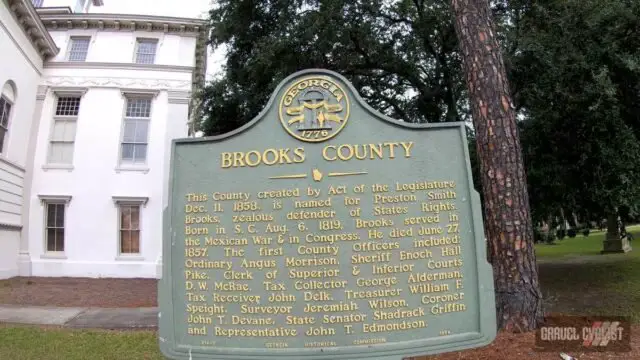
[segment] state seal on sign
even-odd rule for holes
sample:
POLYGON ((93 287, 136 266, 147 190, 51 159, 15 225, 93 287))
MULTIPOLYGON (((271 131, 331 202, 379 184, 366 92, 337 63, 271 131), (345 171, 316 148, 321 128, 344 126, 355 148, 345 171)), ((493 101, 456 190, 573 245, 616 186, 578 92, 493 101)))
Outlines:
POLYGON ((326 76, 311 76, 297 80, 286 89, 279 106, 279 118, 282 125, 289 134, 302 141, 311 142, 321 142, 336 136, 344 127, 349 117, 350 109, 350 102, 347 94, 337 82, 326 76))

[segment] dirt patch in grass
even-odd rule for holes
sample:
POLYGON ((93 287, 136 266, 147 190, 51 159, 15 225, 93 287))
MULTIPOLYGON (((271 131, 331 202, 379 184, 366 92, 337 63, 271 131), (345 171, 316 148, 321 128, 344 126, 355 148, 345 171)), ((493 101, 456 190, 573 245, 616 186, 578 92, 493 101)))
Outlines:
POLYGON ((157 279, 101 279, 79 278, 61 278, 17 277, 7 280, 0 281, 0 304, 10 304, 36 306, 87 307, 155 307, 157 303, 157 279))

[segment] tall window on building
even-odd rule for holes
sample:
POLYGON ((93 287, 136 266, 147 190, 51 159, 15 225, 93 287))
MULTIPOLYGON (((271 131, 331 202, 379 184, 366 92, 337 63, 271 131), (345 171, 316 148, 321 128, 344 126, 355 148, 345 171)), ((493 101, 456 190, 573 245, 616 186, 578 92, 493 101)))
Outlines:
POLYGON ((140 254, 140 205, 136 204, 119 204, 120 222, 120 238, 119 242, 120 246, 120 254, 140 254))
POLYGON ((91 37, 71 37, 70 40, 69 50, 68 57, 68 61, 78 62, 82 62, 86 61, 87 56, 91 37))
POLYGON ((32 0, 32 3, 34 7, 39 8, 37 7, 42 7, 44 2, 44 0, 32 0))
POLYGON ((73 162, 74 144, 81 98, 78 94, 77 96, 58 96, 54 117, 53 128, 51 134, 48 162, 50 164, 58 164, 71 165, 73 162))
POLYGON ((121 164, 141 165, 146 163, 147 151, 152 99, 148 97, 131 96, 126 98, 126 107, 122 140, 121 147, 121 164))
POLYGON ((138 38, 136 41, 136 47, 135 62, 139 64, 154 64, 155 60, 157 45, 157 39, 148 39, 138 38))
POLYGON ((58 195, 38 195, 43 204, 44 218, 44 238, 45 242, 44 246, 46 253, 61 253, 65 251, 66 229, 65 230, 66 218, 66 212, 72 196, 58 195))
POLYGON ((47 252, 64 252, 65 228, 65 209, 66 207, 64 203, 46 203, 46 236, 47 252))
POLYGON ((9 127, 9 121, 11 117, 12 110, 15 99, 15 89, 9 81, 4 84, 0 97, 0 153, 4 153, 6 149, 5 148, 5 143, 7 138, 9 127))
POLYGON ((141 235, 141 227, 142 209, 146 204, 149 198, 145 197, 117 196, 113 196, 113 200, 117 208, 118 214, 118 253, 122 259, 132 259, 131 255, 141 255, 141 244, 142 240, 141 235))

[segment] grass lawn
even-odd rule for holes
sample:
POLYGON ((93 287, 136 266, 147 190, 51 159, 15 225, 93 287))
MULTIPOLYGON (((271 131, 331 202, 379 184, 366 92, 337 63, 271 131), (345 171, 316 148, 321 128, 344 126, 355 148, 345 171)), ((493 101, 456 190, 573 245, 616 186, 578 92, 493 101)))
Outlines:
POLYGON ((93 330, 89 331, 73 330, 54 328, 42 328, 27 326, 16 326, 0 324, 0 359, 15 360, 151 360, 165 360, 159 350, 156 333, 152 331, 133 331, 125 332, 93 330))
POLYGON ((586 237, 580 235, 572 239, 567 238, 557 241, 555 245, 536 244, 536 252, 539 263, 540 281, 545 303, 545 311, 584 315, 615 315, 630 316, 635 323, 640 323, 640 226, 627 227, 636 240, 630 244, 634 248, 630 253, 600 255, 605 232, 595 232, 586 237))
MULTIPOLYGON (((543 258, 570 256, 599 255, 603 245, 602 245, 605 235, 605 231, 592 231, 588 237, 578 235, 574 238, 565 237, 563 240, 556 240, 555 244, 536 244, 536 253, 538 258, 543 258)), ((628 226, 627 231, 633 234, 634 238, 640 240, 640 225, 628 226)), ((640 241, 636 241, 636 245, 640 246, 640 241)), ((639 256, 639 252, 632 252, 639 256)), ((632 248, 634 244, 632 241, 632 248)))

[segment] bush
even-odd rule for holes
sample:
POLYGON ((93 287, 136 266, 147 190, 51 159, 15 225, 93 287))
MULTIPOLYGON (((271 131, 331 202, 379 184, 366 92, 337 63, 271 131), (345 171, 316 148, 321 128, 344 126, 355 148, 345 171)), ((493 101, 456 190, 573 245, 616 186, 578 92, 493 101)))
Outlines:
POLYGON ((583 236, 588 237, 590 233, 590 229, 588 228, 586 228, 582 230, 582 232, 583 236))
POLYGON ((566 233, 564 229, 560 229, 556 231, 556 235, 559 240, 562 240, 566 235, 566 233))
POLYGON ((567 234, 569 238, 575 238, 577 234, 577 230, 574 228, 572 228, 568 230, 567 234))
POLYGON ((556 234, 554 232, 550 231, 549 231, 545 239, 546 243, 551 244, 553 244, 556 239, 556 234))
POLYGON ((544 242, 544 233, 538 228, 534 228, 534 243, 539 243, 544 242))

